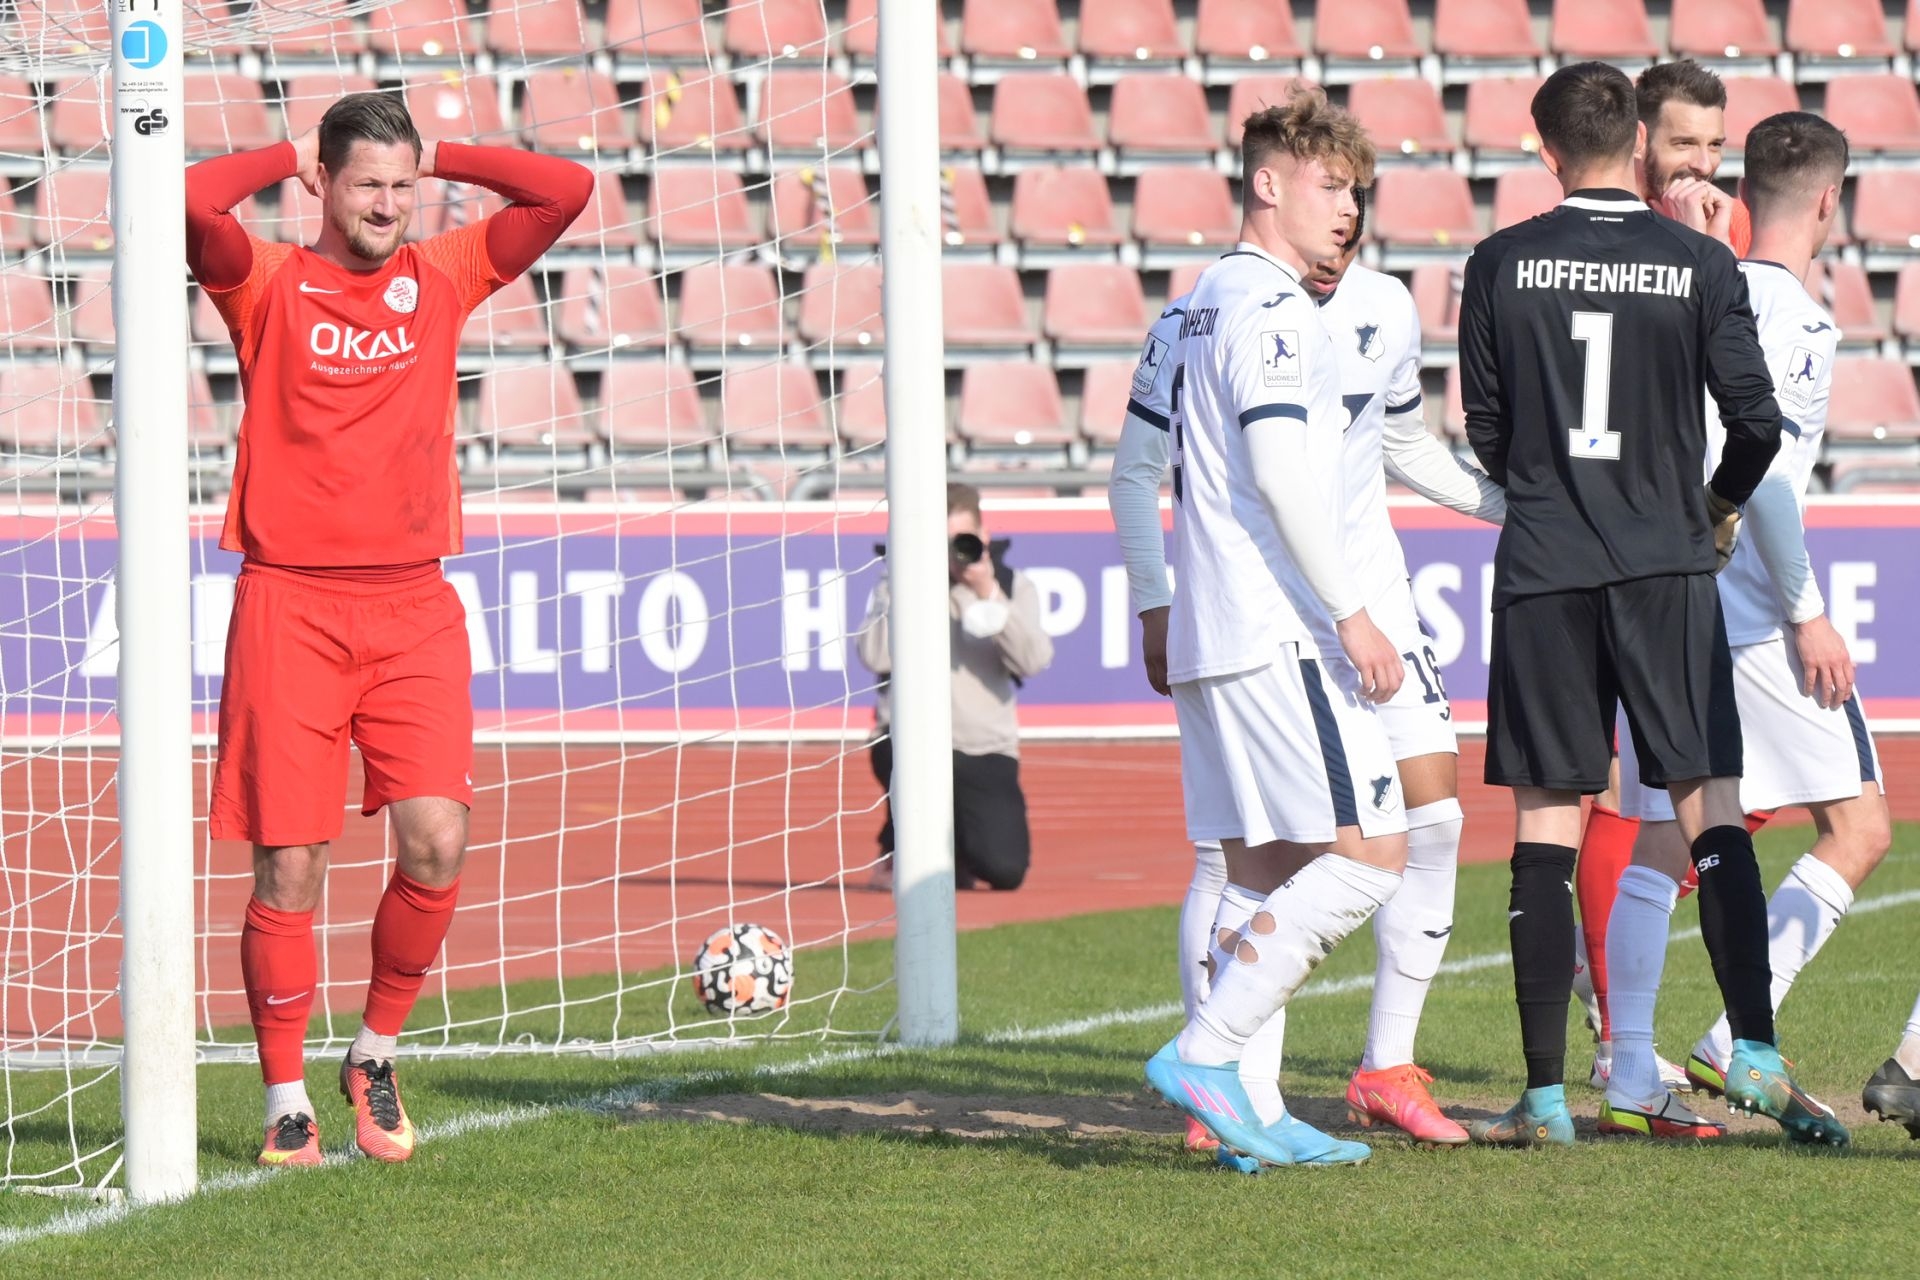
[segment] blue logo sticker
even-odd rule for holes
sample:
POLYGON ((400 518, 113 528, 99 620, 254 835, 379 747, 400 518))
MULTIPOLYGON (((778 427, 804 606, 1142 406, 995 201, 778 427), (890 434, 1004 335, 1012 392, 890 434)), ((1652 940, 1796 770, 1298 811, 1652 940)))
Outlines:
POLYGON ((168 47, 164 30, 154 21, 142 20, 131 24, 123 30, 120 43, 120 51, 123 58, 135 68, 145 70, 158 66, 165 58, 168 47))

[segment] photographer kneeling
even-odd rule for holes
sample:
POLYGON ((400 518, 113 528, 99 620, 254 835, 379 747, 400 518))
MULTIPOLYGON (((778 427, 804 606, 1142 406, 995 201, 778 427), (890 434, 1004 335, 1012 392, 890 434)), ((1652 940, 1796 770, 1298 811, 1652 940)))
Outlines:
MULTIPOLYGON (((966 484, 948 485, 954 807, 956 884, 967 889, 979 882, 996 889, 1018 888, 1030 863, 1030 839, 1018 768, 1017 688, 1022 680, 1046 668, 1053 658, 1052 642, 1040 625, 1038 592, 1026 577, 1002 563, 1006 543, 990 543, 982 522, 979 490, 966 484)), ((889 787, 892 773, 890 726, 889 582, 883 571, 859 639, 860 659, 881 679, 870 762, 882 788, 889 787)), ((876 886, 890 887, 893 826, 890 810, 879 837, 884 860, 875 875, 876 886)))

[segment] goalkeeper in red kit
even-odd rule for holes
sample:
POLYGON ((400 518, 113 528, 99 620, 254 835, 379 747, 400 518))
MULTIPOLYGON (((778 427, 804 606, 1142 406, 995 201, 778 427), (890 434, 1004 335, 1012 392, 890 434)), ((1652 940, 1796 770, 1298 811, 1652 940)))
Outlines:
POLYGON ((394 96, 356 92, 333 104, 316 129, 291 142, 203 161, 186 172, 188 265, 231 331, 245 403, 221 546, 244 555, 228 634, 210 822, 212 839, 251 842, 255 883, 241 938, 242 971, 267 1091, 263 1165, 312 1165, 321 1159, 315 1111, 304 1086, 303 1044, 318 976, 313 924, 332 840, 341 833, 350 743, 361 750, 366 816, 387 808, 397 848, 396 869, 373 916, 371 976, 362 1026, 340 1070, 340 1086, 355 1110, 357 1146, 375 1160, 405 1161, 416 1143, 393 1073, 397 1037, 448 932, 466 850, 472 762, 471 670, 463 606, 442 574, 439 559, 462 550, 459 483, 454 454, 457 343, 468 314, 494 291, 532 266, 586 206, 594 176, 578 164, 512 149, 423 142, 405 108, 394 96), (320 233, 311 247, 269 243, 247 233, 231 211, 249 195, 293 176, 324 204, 320 233), (512 202, 497 214, 412 244, 406 239, 423 177, 488 187, 512 202))

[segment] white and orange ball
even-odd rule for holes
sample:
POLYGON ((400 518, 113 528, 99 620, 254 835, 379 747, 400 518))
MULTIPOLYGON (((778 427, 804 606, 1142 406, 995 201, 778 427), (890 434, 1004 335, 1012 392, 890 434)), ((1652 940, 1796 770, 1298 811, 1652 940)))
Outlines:
POLYGON ((753 923, 722 927, 707 937, 695 959, 692 980, 695 995, 709 1012, 718 1016, 772 1012, 787 1006, 795 979, 791 954, 783 940, 775 932, 753 923))

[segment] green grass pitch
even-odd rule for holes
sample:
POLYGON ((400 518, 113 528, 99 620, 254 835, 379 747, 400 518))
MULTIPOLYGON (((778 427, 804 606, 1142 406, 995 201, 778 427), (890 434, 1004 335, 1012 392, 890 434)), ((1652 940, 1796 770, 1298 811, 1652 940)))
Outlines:
MULTIPOLYGON (((203 1194, 184 1204, 128 1212, 27 1195, 0 1195, 0 1267, 7 1275, 249 1276, 342 1270, 410 1275, 1422 1275, 1909 1275, 1920 1226, 1920 1142, 1859 1114, 1859 1086, 1893 1047, 1920 982, 1920 828, 1908 826, 1852 916, 1801 978, 1781 1017, 1782 1040, 1804 1083, 1855 1125, 1850 1154, 1789 1150, 1769 1125, 1744 1121, 1717 1147, 1653 1146, 1589 1137, 1571 1152, 1420 1151, 1374 1136, 1375 1157, 1362 1168, 1225 1175, 1180 1149, 1178 1118, 1145 1093, 1141 1063, 1175 1028, 1171 908, 971 932, 960 939, 963 1041, 941 1052, 874 1052, 869 1042, 799 1043, 637 1060, 503 1058, 409 1064, 402 1075, 424 1145, 407 1167, 344 1159, 318 1170, 253 1175, 260 1087, 252 1066, 204 1068, 200 1083, 203 1194)), ((1516 1097, 1522 1077, 1505 944, 1505 867, 1465 869, 1448 965, 1429 1002, 1419 1052, 1455 1115, 1490 1113, 1516 1097)), ((1365 933, 1347 943, 1312 981, 1289 1026, 1287 1094, 1302 1115, 1346 1127, 1336 1101, 1363 1042, 1372 947, 1365 933)), ((1684 935, 1671 949, 1659 1023, 1663 1051, 1681 1056, 1717 1008, 1702 946, 1684 935)), ((309 1075, 329 1150, 349 1141, 348 1113, 332 1094, 332 1067, 314 1063, 309 1075)), ((1584 1084, 1588 1035, 1570 1015, 1570 1100, 1589 1125, 1600 1098, 1584 1084)), ((1769 885, 1805 846, 1808 830, 1767 831, 1760 840, 1769 885)), ((885 947, 854 956, 861 976, 885 971, 885 947)), ((66 1143, 59 1134, 14 1133, 15 1144, 66 1143)), ((108 1081, 98 1105, 108 1125, 118 1084, 108 1081)), ((1681 904, 1675 931, 1695 925, 1693 906, 1681 904)))

